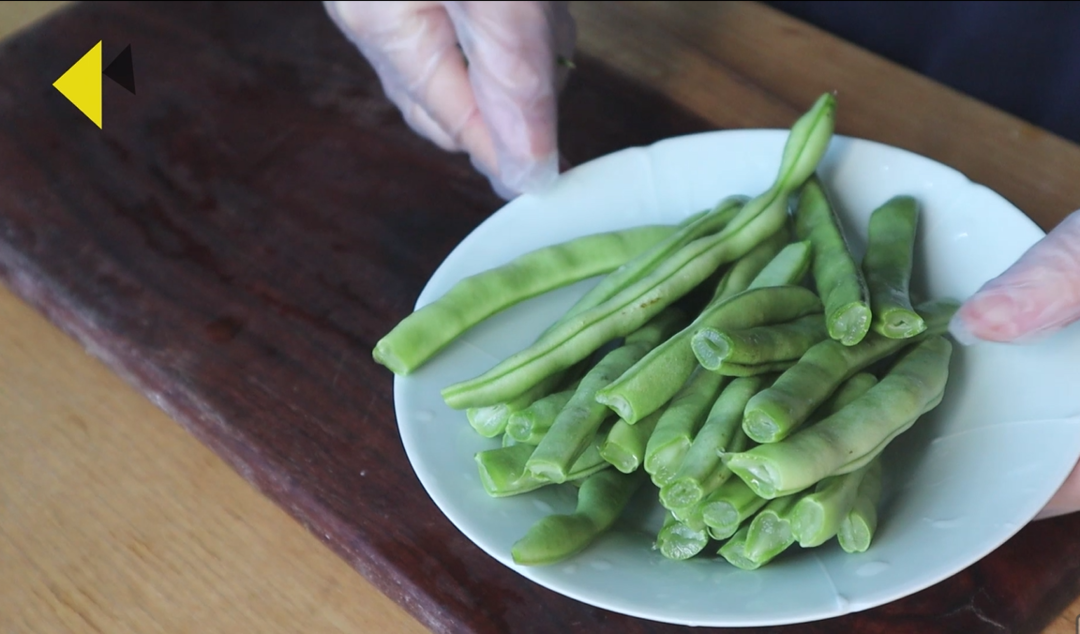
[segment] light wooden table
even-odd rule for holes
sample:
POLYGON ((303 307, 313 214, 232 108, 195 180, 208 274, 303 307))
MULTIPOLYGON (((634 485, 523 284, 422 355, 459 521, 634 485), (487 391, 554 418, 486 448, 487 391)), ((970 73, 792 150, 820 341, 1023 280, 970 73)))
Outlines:
MULTIPOLYGON (((200 632, 420 632, 424 629, 158 409, 0 285, 0 632, 200 632)), ((684 89, 697 81, 738 82, 738 77, 720 75, 708 65, 707 54, 671 54, 667 69, 646 62, 632 50, 609 46, 611 29, 634 27, 602 20, 596 8, 577 6, 583 51, 598 55, 627 74, 660 87, 687 108, 707 116, 711 103, 700 93, 684 89)), ((836 58, 855 65, 880 64, 884 78, 877 99, 913 88, 942 108, 971 107, 966 99, 831 39, 836 58)), ((6 36, 66 2, 0 2, 0 36, 6 36)), ((1049 136, 1027 141, 1026 150, 1035 160, 1080 160, 1080 148, 1049 136)), ((760 29, 789 29, 792 22, 780 14, 753 5, 740 8, 731 19, 755 19, 760 29)), ((1006 195, 1033 187, 1057 188, 1061 200, 1080 201, 1080 183, 1002 182, 1006 195)), ((994 169, 993 157, 957 155, 950 163, 973 176, 994 169)), ((1080 599, 1046 630, 1050 634, 1074 634, 1080 599)), ((1006 115, 981 107, 967 125, 999 128, 1006 115)), ((694 24, 669 16, 667 26, 692 39, 694 24)), ((714 53, 737 58, 731 49, 747 42, 716 40, 714 53)), ((827 69, 841 86, 851 65, 839 64, 827 69)), ((1027 210, 1039 221, 1061 213, 1061 208, 1027 210)), ((1018 137, 1042 134, 1019 122, 1010 121, 1018 137)), ((641 47, 663 45, 643 28, 641 47)), ((786 73, 780 53, 765 72, 786 73)), ((784 55, 800 46, 796 37, 784 55)), ((764 100, 758 108, 774 107, 764 100)))

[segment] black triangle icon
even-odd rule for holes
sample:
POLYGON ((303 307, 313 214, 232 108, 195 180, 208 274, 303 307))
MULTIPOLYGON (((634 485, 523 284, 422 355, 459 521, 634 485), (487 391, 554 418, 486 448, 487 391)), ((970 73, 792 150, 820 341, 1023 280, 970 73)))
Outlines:
POLYGON ((131 46, 129 45, 104 69, 103 74, 133 94, 136 94, 132 54, 131 46))

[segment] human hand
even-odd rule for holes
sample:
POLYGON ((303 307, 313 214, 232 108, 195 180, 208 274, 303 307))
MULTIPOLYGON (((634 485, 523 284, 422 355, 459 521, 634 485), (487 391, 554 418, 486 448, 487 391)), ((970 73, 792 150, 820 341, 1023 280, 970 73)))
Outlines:
POLYGON ((332 20, 373 66, 389 99, 398 107, 410 127, 445 150, 467 152, 474 166, 490 180, 497 193, 506 198, 543 189, 557 177, 559 168, 556 103, 559 91, 566 80, 567 68, 557 60, 571 58, 577 32, 566 2, 366 2, 328 1, 323 3, 332 20))
MULTIPOLYGON (((1044 338, 1080 319, 1080 210, 1070 215, 1044 238, 1029 249, 1020 259, 1001 275, 986 284, 962 305, 950 325, 950 331, 959 342, 969 344, 979 341, 1026 343, 1044 338)), ((1080 463, 1036 518, 1041 519, 1080 510, 1080 463)))

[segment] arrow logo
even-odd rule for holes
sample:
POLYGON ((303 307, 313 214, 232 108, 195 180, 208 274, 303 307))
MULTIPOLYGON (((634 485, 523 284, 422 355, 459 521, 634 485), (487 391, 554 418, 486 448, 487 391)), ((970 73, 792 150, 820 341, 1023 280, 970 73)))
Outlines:
POLYGON ((52 85, 100 129, 102 125, 102 75, 106 76, 133 94, 136 94, 132 52, 130 44, 102 71, 102 42, 99 41, 60 77, 52 85))

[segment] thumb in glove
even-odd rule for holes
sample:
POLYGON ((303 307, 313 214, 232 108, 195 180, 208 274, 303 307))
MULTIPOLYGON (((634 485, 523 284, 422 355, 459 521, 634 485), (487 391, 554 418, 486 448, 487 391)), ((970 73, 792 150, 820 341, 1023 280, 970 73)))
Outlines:
POLYGON ((1080 210, 1071 214, 1045 237, 1034 245, 1015 263, 1001 275, 986 284, 963 304, 950 323, 950 332, 961 344, 971 344, 980 341, 1030 343, 1054 333, 1080 319, 1080 210))

